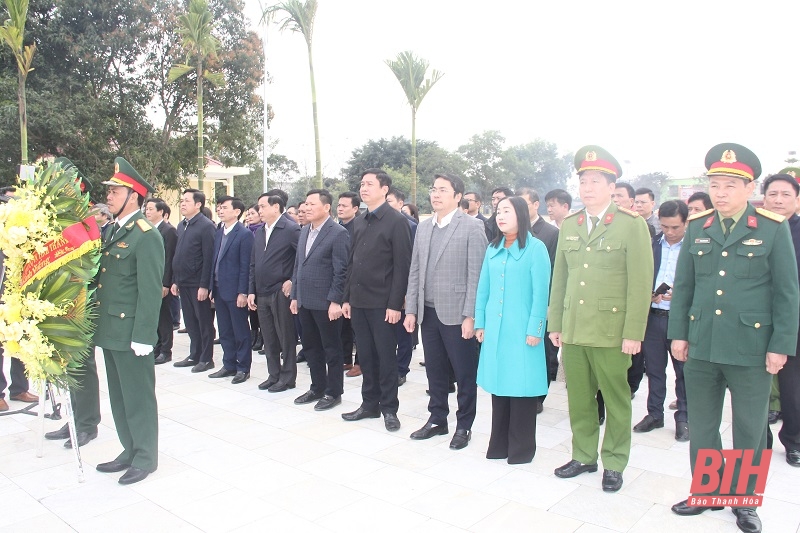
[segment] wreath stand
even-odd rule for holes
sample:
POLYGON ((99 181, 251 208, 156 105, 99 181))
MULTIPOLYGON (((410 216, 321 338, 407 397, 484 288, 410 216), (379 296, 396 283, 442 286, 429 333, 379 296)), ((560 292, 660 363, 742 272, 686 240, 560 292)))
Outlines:
MULTIPOLYGON (((38 384, 40 389, 38 418, 39 424, 39 432, 36 448, 36 457, 40 458, 43 457, 43 445, 45 429, 45 417, 56 420, 61 419, 60 409, 62 404, 56 402, 54 392, 50 383, 44 380, 39 380, 38 384), (49 394, 53 408, 53 413, 49 415, 45 414, 45 400, 49 394)), ((85 482, 85 476, 79 447, 77 444, 77 435, 74 416, 68 386, 64 390, 56 389, 65 396, 64 403, 71 443, 77 469, 77 475, 79 483, 85 482)), ((33 404, 26 409, 32 408, 33 404)), ((35 414, 29 412, 25 414, 35 414)))

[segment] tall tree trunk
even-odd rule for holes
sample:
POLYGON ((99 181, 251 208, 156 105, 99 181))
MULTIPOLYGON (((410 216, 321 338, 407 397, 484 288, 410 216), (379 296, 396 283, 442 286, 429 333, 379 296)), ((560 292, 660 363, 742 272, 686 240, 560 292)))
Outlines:
POLYGON ((203 193, 204 171, 204 153, 203 130, 203 84, 202 86, 203 73, 202 60, 198 60, 197 75, 197 112, 198 116, 197 123, 197 166, 198 189, 203 193))
POLYGON ((311 47, 311 43, 307 42, 310 76, 312 103, 312 110, 314 129, 315 148, 316 170, 315 188, 323 188, 323 182, 321 164, 320 141, 318 124, 317 103, 316 94, 314 73, 311 47))
POLYGON ((28 149, 27 126, 26 94, 25 89, 26 75, 21 72, 18 72, 18 98, 19 108, 20 130, 21 154, 21 165, 28 165, 28 149))
POLYGON ((415 130, 416 116, 416 110, 412 105, 411 109, 412 119, 411 148, 411 195, 413 204, 417 205, 417 174, 416 169, 417 165, 416 148, 416 134, 415 130))

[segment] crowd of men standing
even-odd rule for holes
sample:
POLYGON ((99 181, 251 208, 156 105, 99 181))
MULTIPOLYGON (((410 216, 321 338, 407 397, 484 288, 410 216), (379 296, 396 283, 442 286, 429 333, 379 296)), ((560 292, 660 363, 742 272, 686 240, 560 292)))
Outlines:
MULTIPOLYGON (((97 466, 107 472, 127 470, 120 483, 138 482, 157 468, 157 425, 153 365, 171 362, 174 326, 170 295, 179 298, 190 343, 189 356, 172 364, 200 373, 214 369, 215 318, 223 353, 222 366, 208 377, 248 381, 256 339, 262 339, 269 377, 257 387, 273 394, 295 388, 298 360, 308 361, 312 386, 294 400, 320 411, 340 405, 345 375, 363 375, 360 406, 341 416, 347 421, 382 417, 387 431, 398 431, 398 389, 405 381, 412 349, 421 333, 429 388, 429 420, 410 437, 417 440, 448 434, 448 394, 457 389, 457 426, 449 447, 455 450, 468 446, 476 411, 478 383, 492 394, 492 434, 487 458, 527 463, 535 456, 535 416, 542 411, 548 384, 557 377, 559 349, 566 377, 572 438, 572 459, 554 474, 567 479, 603 467, 602 489, 611 492, 621 489, 633 432, 647 432, 664 427, 668 363, 675 371, 675 440, 690 442, 692 468, 699 449, 722 447, 719 430, 725 391, 730 390, 734 411, 734 447, 759 452, 773 443, 766 419, 772 380, 776 374, 784 423, 779 434, 789 464, 800 467, 800 368, 796 359, 800 301, 797 264, 800 258, 799 169, 786 169, 763 182, 765 210, 748 204, 761 168, 757 157, 745 147, 728 143, 713 147, 706 156, 710 192, 656 206, 654 191, 617 181, 623 170, 611 154, 597 146, 585 146, 574 157, 583 209, 571 213, 572 198, 565 190, 550 190, 544 197, 550 223, 539 215, 541 196, 531 188, 492 190, 492 217, 484 218, 480 193, 466 190, 460 177, 436 174, 429 189, 433 215, 423 221, 382 169, 367 169, 362 173, 359 193, 341 193, 334 212, 334 197, 325 189, 310 190, 301 206, 287 208, 288 194, 278 189, 265 192, 252 207, 229 195, 216 199, 217 225, 204 212, 206 196, 196 188, 182 191, 178 229, 169 224, 170 208, 121 157, 109 185, 107 212, 117 222, 109 232, 104 225, 103 261, 97 282, 100 316, 95 342, 104 350, 115 422, 125 450, 116 460, 97 466), (645 373, 648 377, 647 415, 632 427, 631 402, 645 373), (602 447, 598 450, 600 426, 606 424, 602 447)), ((99 421, 94 380, 76 401, 79 446, 95 438, 99 421)), ((734 508, 741 530, 761 531, 754 508, 734 508)), ((672 508, 679 515, 691 515, 719 507, 697 507, 683 501, 672 508)), ((66 438, 65 427, 47 438, 66 438)))

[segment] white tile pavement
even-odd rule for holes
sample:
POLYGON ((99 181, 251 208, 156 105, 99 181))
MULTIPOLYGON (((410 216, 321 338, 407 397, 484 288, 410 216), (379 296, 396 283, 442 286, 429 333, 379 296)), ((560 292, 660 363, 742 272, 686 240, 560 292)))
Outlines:
MULTIPOLYGON (((159 470, 142 482, 128 487, 117 484, 118 474, 96 473, 94 465, 114 458, 119 450, 106 391, 103 361, 100 357, 102 421, 98 438, 81 449, 87 481, 78 484, 72 454, 58 442, 44 441, 44 458, 35 458, 37 418, 25 415, 0 416, 0 533, 39 530, 53 532, 258 532, 280 530, 309 532, 411 531, 415 533, 525 531, 598 533, 619 532, 736 532, 735 519, 729 509, 687 518, 675 516, 668 507, 687 496, 690 483, 688 445, 674 441, 671 413, 667 413, 666 427, 647 434, 633 434, 633 447, 623 489, 617 494, 602 493, 599 472, 564 481, 555 477, 552 470, 570 459, 571 439, 564 383, 554 383, 537 424, 537 453, 531 465, 516 465, 484 458, 492 412, 487 394, 480 392, 473 438, 468 448, 455 452, 448 449, 449 436, 416 442, 407 437, 427 419, 424 369, 417 364, 423 357, 421 346, 415 353, 407 383, 400 390, 400 419, 403 425, 399 433, 387 433, 380 418, 346 423, 339 416, 359 405, 361 378, 346 378, 342 405, 323 413, 314 412, 313 405, 294 406, 293 399, 309 389, 308 366, 300 364, 296 389, 274 395, 256 388, 267 377, 263 356, 255 355, 251 380, 237 386, 167 364, 156 367, 160 430, 159 470)), ((800 533, 800 471, 785 464, 783 448, 777 441, 761 514, 765 531, 800 533)), ((634 399, 634 424, 645 413, 647 379, 634 399)), ((175 361, 184 358, 188 350, 188 337, 176 334, 175 361)), ((455 427, 455 395, 451 395, 451 430, 455 427)), ((724 437, 730 438, 730 415, 726 411, 724 437)), ((47 432, 64 422, 46 421, 47 432)), ((214 360, 222 361, 217 345, 214 360)))

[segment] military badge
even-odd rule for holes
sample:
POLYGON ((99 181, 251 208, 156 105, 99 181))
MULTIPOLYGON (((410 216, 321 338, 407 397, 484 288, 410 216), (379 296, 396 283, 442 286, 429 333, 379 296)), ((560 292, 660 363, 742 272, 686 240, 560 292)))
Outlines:
POLYGON ((613 213, 608 213, 604 218, 604 224, 607 225, 611 223, 613 221, 614 215, 613 213))
POLYGON ((133 228, 134 224, 133 220, 132 222, 131 222, 124 227, 128 230, 129 230, 133 228))
POLYGON ((116 244, 117 247, 125 249, 129 247, 130 246, 126 243, 124 242, 120 242, 116 244))
POLYGON ((585 216, 586 215, 582 214, 578 217, 577 222, 577 223, 579 226, 583 224, 585 220, 585 216))
POLYGON ((705 229, 709 228, 712 224, 714 220, 714 216, 712 216, 708 218, 704 224, 703 227, 705 229))
POLYGON ((595 151, 588 151, 585 156, 585 161, 596 161, 597 159, 597 155, 595 151))
POLYGON ((695 244, 709 244, 710 242, 710 238, 696 238, 694 241, 695 244))
POLYGON ((724 151, 720 160, 721 161, 725 163, 735 163, 737 162, 736 155, 734 151, 730 149, 724 151))
POLYGON ((565 240, 570 241, 578 241, 579 239, 579 237, 577 236, 567 236, 566 235, 565 240))
POLYGON ((760 245, 764 242, 762 240, 752 239, 748 239, 750 240, 746 240, 742 241, 742 244, 748 246, 755 246, 760 245))
POLYGON ((748 216, 747 225, 747 227, 752 228, 756 228, 758 227, 757 218, 754 216, 748 216))

